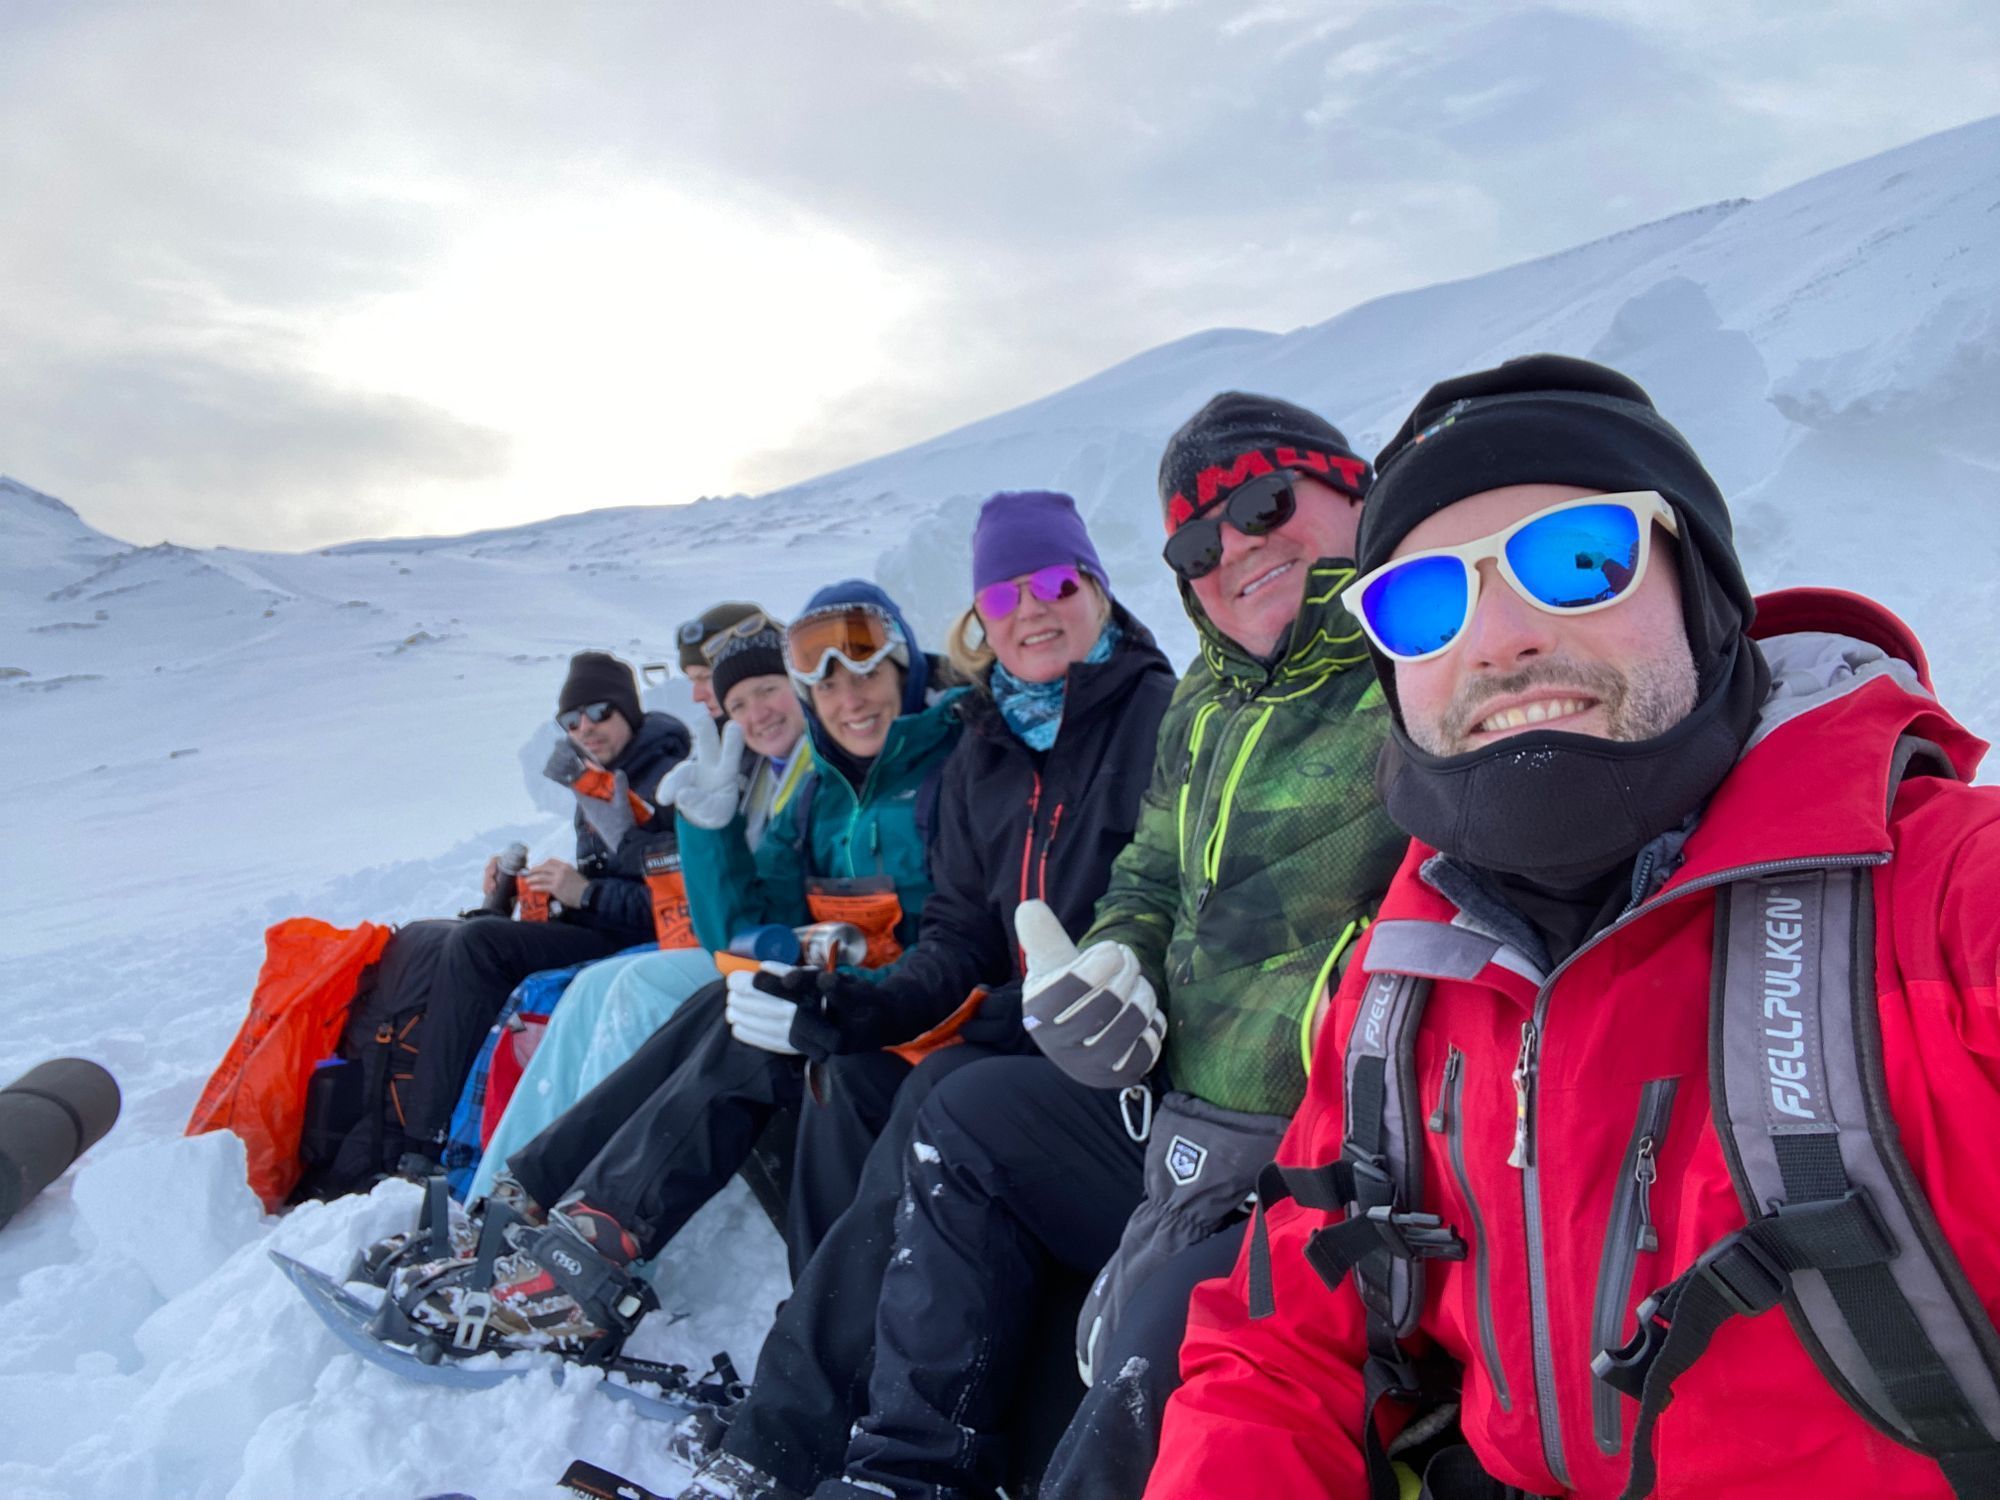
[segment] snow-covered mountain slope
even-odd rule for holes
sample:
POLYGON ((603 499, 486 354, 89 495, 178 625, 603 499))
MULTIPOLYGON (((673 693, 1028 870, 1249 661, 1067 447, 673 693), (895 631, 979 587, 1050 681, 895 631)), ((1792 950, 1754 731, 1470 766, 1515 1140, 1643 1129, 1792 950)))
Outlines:
MULTIPOLYGON (((1758 586, 1823 582, 1880 596, 1926 639, 1942 698, 1977 729, 2000 729, 2000 426, 2000 121, 1985 121, 1840 170, 1760 201, 1718 204, 1493 274, 1382 299, 1289 334, 1213 330, 1137 356, 1082 383, 917 446, 762 497, 600 510, 476 536, 367 542, 304 555, 126 546, 18 482, 0 481, 0 819, 8 852, 0 912, 10 1025, 0 1029, 0 1083, 41 1057, 74 1051, 106 1061, 126 1086, 126 1118, 90 1161, 0 1234, 0 1493, 10 1496, 402 1496, 456 1486, 491 1500, 543 1494, 572 1450, 666 1486, 657 1435, 587 1390, 537 1382, 485 1397, 421 1396, 335 1353, 262 1262, 271 1239, 334 1268, 358 1238, 404 1211, 394 1194, 260 1223, 225 1139, 174 1140, 205 1074, 240 1020, 267 921, 292 913, 398 921, 463 905, 485 855, 515 836, 552 851, 568 843, 559 805, 531 773, 568 652, 588 645, 668 660, 676 623, 723 596, 791 610, 818 584, 855 573, 879 576, 934 639, 967 596, 966 541, 978 499, 997 487, 1059 486, 1079 496, 1124 599, 1184 658, 1192 643, 1162 563, 1152 476, 1163 439, 1203 399, 1225 387, 1272 391, 1326 411, 1370 452, 1431 380, 1537 349, 1596 355, 1634 373, 1697 444, 1733 496, 1745 559, 1758 586)), ((702 1316, 665 1335, 667 1348, 699 1358, 725 1343, 746 1363, 782 1280, 775 1244, 732 1202, 677 1247, 666 1278, 702 1316)), ((685 710, 678 680, 652 696, 685 710)))

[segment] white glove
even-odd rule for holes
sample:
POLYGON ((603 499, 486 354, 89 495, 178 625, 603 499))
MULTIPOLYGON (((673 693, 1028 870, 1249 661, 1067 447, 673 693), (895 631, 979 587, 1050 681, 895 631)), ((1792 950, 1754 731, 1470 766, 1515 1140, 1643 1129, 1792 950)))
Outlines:
POLYGON ((693 732, 693 754, 671 768, 661 781, 655 800, 657 806, 673 805, 690 824, 710 831, 728 827, 738 811, 738 778, 743 746, 742 727, 731 720, 724 728, 719 739, 713 725, 705 714, 697 714, 693 732))
POLYGON ((1166 1026, 1156 996, 1131 950, 1122 943, 1100 942, 1079 953, 1050 907, 1040 901, 1026 901, 1016 908, 1015 924, 1027 969, 1023 992, 1023 1025, 1042 1052, 1074 1080, 1089 1087, 1120 1088, 1137 1082, 1153 1069, 1162 1051, 1166 1026))
POLYGON ((797 966, 766 960, 759 967, 759 973, 735 971, 727 976, 725 1017, 735 1038, 742 1043, 779 1055, 798 1056, 801 1051, 789 1041, 792 1020, 798 1010, 793 1000, 756 987, 760 972, 783 976, 793 971, 797 966))

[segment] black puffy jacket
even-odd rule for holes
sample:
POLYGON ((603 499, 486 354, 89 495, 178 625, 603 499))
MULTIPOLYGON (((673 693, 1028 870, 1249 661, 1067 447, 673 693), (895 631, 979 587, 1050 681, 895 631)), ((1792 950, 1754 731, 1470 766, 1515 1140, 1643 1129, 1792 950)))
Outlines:
MULTIPOLYGON (((644 858, 655 849, 674 846, 674 817, 656 812, 651 821, 629 832, 615 852, 609 850, 579 809, 575 815, 576 869, 592 883, 586 907, 563 913, 566 921, 640 942, 654 935, 651 897, 644 879, 644 858)), ((624 774, 630 789, 649 805, 665 772, 691 752, 690 732, 678 719, 660 712, 646 712, 633 739, 609 769, 624 774)))
POLYGON ((978 984, 993 988, 964 1037, 1006 1049, 1019 1045, 1021 963, 1013 928, 1014 909, 1024 898, 1046 900, 1073 935, 1087 930, 1116 856, 1129 842, 1152 770, 1157 729, 1176 687, 1175 673, 1144 626, 1116 605, 1122 639, 1108 661, 1070 667, 1060 734, 1049 752, 1036 752, 1013 734, 986 692, 965 698, 966 732, 942 771, 929 859, 934 889, 924 909, 920 940, 854 1010, 837 1018, 843 1051, 910 1041, 950 1015, 978 984))

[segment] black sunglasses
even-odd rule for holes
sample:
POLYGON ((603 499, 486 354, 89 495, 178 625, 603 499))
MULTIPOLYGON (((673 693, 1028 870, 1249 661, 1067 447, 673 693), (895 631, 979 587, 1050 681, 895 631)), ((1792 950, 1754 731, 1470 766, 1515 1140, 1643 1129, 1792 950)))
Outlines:
POLYGON ((601 701, 559 712, 556 716, 556 722, 566 732, 575 731, 586 718, 594 724, 603 722, 616 710, 610 702, 601 701))
POLYGON ((1282 470, 1254 478, 1234 488, 1224 499, 1181 525, 1169 538, 1163 550, 1164 559, 1179 576, 1192 582, 1211 573, 1221 562, 1223 551, 1221 528, 1224 520, 1246 536, 1262 536, 1286 524, 1296 512, 1296 499, 1290 474, 1282 470))

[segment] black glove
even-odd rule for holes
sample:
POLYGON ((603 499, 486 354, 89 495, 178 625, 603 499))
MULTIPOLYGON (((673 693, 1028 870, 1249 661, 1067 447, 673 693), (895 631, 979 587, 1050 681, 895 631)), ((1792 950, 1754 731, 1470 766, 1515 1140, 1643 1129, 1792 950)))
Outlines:
POLYGON ((832 1056, 872 1050, 882 1044, 875 1034, 880 1012, 878 986, 850 972, 837 970, 828 972, 793 971, 812 975, 815 982, 815 1000, 801 999, 791 1025, 790 1041, 801 1053, 821 1063, 832 1056))

